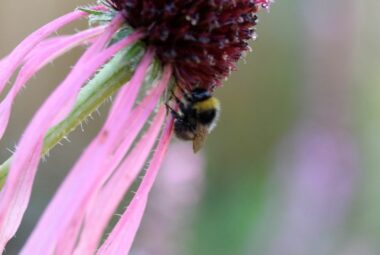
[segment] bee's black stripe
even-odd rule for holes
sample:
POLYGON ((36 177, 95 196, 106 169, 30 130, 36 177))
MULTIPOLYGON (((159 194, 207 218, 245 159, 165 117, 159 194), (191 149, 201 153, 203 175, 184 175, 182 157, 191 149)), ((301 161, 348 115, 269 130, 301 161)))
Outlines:
POLYGON ((203 111, 198 113, 198 119, 200 123, 207 126, 211 124, 215 119, 216 115, 216 111, 215 109, 211 109, 209 110, 203 111))

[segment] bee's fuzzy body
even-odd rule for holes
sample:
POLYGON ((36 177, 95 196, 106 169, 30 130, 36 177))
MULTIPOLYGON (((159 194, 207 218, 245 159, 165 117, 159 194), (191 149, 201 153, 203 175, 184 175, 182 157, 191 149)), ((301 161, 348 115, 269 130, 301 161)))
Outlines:
POLYGON ((218 99, 213 96, 209 91, 197 88, 189 93, 184 93, 184 97, 183 100, 176 99, 179 106, 179 111, 172 111, 175 119, 174 130, 175 133, 178 138, 184 140, 192 140, 194 151, 197 152, 201 147, 208 133, 214 128, 219 117, 220 109, 220 103, 218 99))

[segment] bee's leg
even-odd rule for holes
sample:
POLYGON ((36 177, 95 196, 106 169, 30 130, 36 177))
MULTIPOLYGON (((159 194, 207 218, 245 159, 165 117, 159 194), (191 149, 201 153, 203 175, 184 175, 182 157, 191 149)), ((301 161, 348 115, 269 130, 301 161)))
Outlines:
POLYGON ((175 100, 177 104, 181 104, 182 102, 174 93, 174 91, 171 95, 171 99, 174 99, 175 100))
POLYGON ((166 102, 165 105, 167 109, 167 111, 171 113, 174 117, 174 118, 179 119, 181 119, 181 115, 176 111, 166 102))
POLYGON ((177 84, 178 89, 179 89, 187 101, 192 102, 192 98, 191 95, 187 92, 188 91, 184 89, 181 85, 177 84))
POLYGON ((187 111, 187 108, 184 102, 182 102, 173 92, 171 96, 173 100, 174 99, 179 107, 179 108, 181 111, 183 113, 187 111))
POLYGON ((173 87, 170 91, 170 95, 167 101, 170 101, 177 96, 175 94, 174 92, 174 88, 173 87))
POLYGON ((176 100, 177 103, 181 112, 184 113, 186 113, 188 111, 188 107, 181 101, 180 100, 176 100))
MULTIPOLYGON (((172 100, 173 99, 175 100, 178 105, 179 105, 183 104, 181 100, 182 99, 178 99, 180 98, 175 94, 174 90, 171 90, 170 96, 168 101, 172 100)), ((187 99, 187 96, 184 97, 187 99)))

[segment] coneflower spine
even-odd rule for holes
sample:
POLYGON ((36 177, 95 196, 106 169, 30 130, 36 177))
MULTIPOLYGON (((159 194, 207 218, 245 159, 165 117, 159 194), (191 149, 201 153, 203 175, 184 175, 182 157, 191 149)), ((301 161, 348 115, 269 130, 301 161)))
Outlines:
POLYGON ((221 85, 221 81, 229 75, 236 67, 236 63, 249 48, 248 41, 256 36, 254 28, 257 22, 257 18, 255 14, 261 6, 267 7, 269 1, 257 0, 107 0, 108 4, 123 15, 125 21, 128 25, 145 33, 144 41, 155 48, 158 59, 164 64, 171 64, 177 83, 189 90, 198 87, 209 89, 221 85))

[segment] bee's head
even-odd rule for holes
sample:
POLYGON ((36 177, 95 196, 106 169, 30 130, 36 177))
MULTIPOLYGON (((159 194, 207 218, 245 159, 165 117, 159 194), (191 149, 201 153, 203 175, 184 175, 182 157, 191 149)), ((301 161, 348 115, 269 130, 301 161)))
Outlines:
POLYGON ((191 98, 193 102, 200 102, 208 99, 212 97, 212 96, 211 92, 205 89, 201 88, 196 88, 191 91, 191 98))

